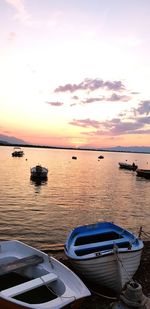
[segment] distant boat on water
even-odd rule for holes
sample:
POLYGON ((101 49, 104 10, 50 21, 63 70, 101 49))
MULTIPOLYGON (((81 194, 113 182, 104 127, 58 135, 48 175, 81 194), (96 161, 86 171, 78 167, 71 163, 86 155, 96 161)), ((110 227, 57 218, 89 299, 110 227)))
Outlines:
POLYGON ((140 263, 141 255, 143 247, 143 242, 136 236, 134 234, 123 228, 110 222, 99 222, 94 224, 77 227, 71 231, 67 238, 65 246, 65 253, 78 273, 87 279, 97 284, 103 285, 119 293, 128 281, 130 281, 135 273, 140 263))
POLYGON ((25 154, 24 153, 21 149, 20 147, 14 147, 14 151, 12 152, 12 156, 15 157, 21 157, 25 154))
POLYGON ((76 160, 78 158, 76 156, 72 156, 72 159, 76 160))
POLYGON ((105 157, 101 155, 97 158, 99 159, 103 159, 105 157))
POLYGON ((21 242, 16 240, 12 240, 8 241, 1 241, 0 246, 0 308, 7 309, 46 309, 58 309, 63 308, 68 305, 75 302, 79 299, 83 298, 91 294, 79 277, 68 268, 53 257, 50 257, 45 253, 21 242))
POLYGON ((149 179, 150 179, 150 170, 148 169, 138 169, 136 170, 137 176, 143 177, 149 179))
POLYGON ((45 167, 40 166, 42 165, 35 165, 37 166, 33 167, 30 169, 31 173, 31 178, 36 180, 37 179, 47 179, 48 171, 49 170, 45 167))
POLYGON ((121 169, 125 169, 135 171, 138 167, 134 162, 131 164, 130 164, 123 162, 119 162, 119 166, 121 169))

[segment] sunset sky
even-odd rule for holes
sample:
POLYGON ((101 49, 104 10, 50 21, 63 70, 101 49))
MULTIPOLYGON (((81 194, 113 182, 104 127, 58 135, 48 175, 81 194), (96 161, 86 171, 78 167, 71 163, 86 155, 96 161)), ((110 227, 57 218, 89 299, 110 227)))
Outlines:
POLYGON ((150 0, 39 0, 0 0, 0 95, 0 136, 15 137, 31 144, 58 146, 89 147, 138 146, 150 146, 150 0))

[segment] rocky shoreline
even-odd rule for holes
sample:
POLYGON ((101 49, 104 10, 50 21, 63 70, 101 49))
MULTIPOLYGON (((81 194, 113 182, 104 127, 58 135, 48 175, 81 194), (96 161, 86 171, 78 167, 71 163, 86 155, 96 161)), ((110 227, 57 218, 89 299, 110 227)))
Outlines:
MULTIPOLYGON (((102 286, 98 286, 94 285, 89 282, 86 281, 82 279, 91 292, 91 296, 84 299, 81 304, 78 305, 78 309, 106 309, 110 308, 110 305, 117 300, 118 295, 115 295, 112 291, 107 289, 102 286)), ((133 278, 133 280, 139 283, 142 287, 143 294, 148 297, 150 297, 150 241, 144 241, 144 248, 142 254, 141 262, 139 268, 133 278)), ((60 261, 71 269, 72 269, 72 267, 62 248, 58 246, 58 248, 50 248, 47 250, 43 250, 60 261)))

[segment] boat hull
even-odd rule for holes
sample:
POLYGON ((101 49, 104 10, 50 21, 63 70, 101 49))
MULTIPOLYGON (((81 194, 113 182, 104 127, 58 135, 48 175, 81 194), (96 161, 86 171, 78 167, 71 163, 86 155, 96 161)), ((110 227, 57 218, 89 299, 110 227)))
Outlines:
MULTIPOLYGON (((1 298, 0 299, 0 308, 3 309, 29 309, 29 307, 23 306, 21 304, 21 306, 17 304, 13 304, 8 301, 1 298)), ((54 309, 61 308, 66 309, 64 308, 68 309, 69 308, 76 309, 81 306, 81 305, 83 301, 83 299, 79 299, 74 302, 76 303, 71 303, 71 307, 67 305, 62 307, 54 307, 54 309)), ((45 309, 49 309, 52 307, 48 307, 45 309)), ((39 307, 39 309, 41 309, 44 307, 39 307)), ((36 307, 34 308, 36 309, 36 307)))
POLYGON ((135 171, 137 170, 138 166, 134 164, 121 163, 120 161, 119 166, 119 168, 122 169, 130 170, 135 171))
POLYGON ((24 155, 23 151, 16 151, 12 153, 12 156, 15 157, 22 157, 24 155))
POLYGON ((48 175, 48 169, 44 167, 40 166, 36 166, 36 167, 31 168, 31 179, 34 180, 38 179, 45 180, 47 179, 48 175))
POLYGON ((120 292, 126 283, 132 278, 136 271, 140 263, 142 250, 135 252, 113 254, 103 257, 102 256, 87 260, 71 260, 71 263, 78 273, 87 279, 97 284, 103 285, 117 292, 120 292))
POLYGON ((136 174, 137 172, 137 176, 147 178, 145 179, 150 179, 150 170, 137 169, 136 174))
POLYGON ((28 307, 16 304, 14 304, 9 301, 2 298, 0 298, 0 308, 5 309, 27 309, 28 307))

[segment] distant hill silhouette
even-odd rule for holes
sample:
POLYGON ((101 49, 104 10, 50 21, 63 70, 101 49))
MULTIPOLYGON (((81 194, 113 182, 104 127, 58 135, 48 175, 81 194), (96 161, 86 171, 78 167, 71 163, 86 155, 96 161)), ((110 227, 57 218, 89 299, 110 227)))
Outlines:
POLYGON ((115 146, 117 147, 113 147, 105 148, 105 150, 113 151, 122 152, 139 152, 150 153, 150 147, 142 146, 125 146, 127 147, 123 146, 115 146))
POLYGON ((110 147, 106 148, 94 148, 80 147, 78 148, 74 147, 60 146, 62 147, 56 146, 39 145, 29 144, 23 140, 17 138, 12 136, 8 136, 6 135, 0 134, 0 145, 10 145, 14 146, 18 145, 26 147, 33 147, 46 148, 65 149, 72 149, 96 151, 100 151, 117 152, 125 152, 150 153, 150 147, 142 146, 131 146, 127 147, 123 146, 110 147))
POLYGON ((25 144, 27 143, 23 140, 17 138, 13 136, 9 136, 1 134, 0 135, 0 143, 3 144, 21 144, 19 145, 24 144, 25 144))

